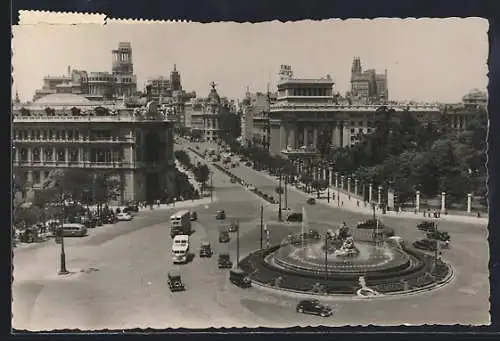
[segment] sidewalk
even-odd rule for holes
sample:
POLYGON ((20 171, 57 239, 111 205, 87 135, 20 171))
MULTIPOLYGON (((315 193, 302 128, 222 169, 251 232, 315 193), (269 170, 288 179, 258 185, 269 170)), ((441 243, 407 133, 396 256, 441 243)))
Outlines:
MULTIPOLYGON (((330 187, 330 194, 335 193, 335 200, 330 200, 329 204, 327 199, 323 197, 319 199, 323 204, 349 211, 366 215, 373 215, 373 210, 368 203, 365 209, 363 200, 360 196, 350 195, 344 190, 340 190, 335 187, 330 187), (359 208, 357 203, 359 200, 359 208)), ((439 219, 461 223, 466 223, 480 225, 488 225, 488 217, 484 217, 478 218, 474 216, 458 215, 447 215, 441 214, 439 219)), ((376 214, 382 216, 403 218, 406 219, 415 219, 419 220, 434 219, 432 218, 424 217, 422 212, 416 214, 413 212, 403 212, 399 213, 394 211, 386 211, 386 214, 382 214, 380 209, 376 208, 376 214)), ((277 180, 272 176, 264 172, 259 173, 277 183, 277 180)), ((304 195, 308 195, 303 191, 298 189, 294 186, 290 185, 291 189, 304 195)))

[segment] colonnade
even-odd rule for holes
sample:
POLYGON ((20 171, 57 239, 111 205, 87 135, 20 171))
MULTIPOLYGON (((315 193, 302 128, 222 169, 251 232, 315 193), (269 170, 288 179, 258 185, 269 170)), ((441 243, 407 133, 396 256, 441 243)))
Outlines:
POLYGON ((342 122, 338 122, 334 124, 330 123, 320 124, 315 124, 311 123, 305 124, 299 124, 283 122, 280 126, 280 145, 282 150, 287 149, 285 148, 297 149, 303 146, 307 147, 318 148, 318 138, 322 131, 326 131, 330 136, 332 144, 339 147, 343 145, 344 126, 342 122))

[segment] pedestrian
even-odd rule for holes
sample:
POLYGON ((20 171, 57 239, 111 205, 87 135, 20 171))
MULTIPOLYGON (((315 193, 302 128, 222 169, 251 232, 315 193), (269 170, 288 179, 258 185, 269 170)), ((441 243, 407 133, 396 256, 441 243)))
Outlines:
POLYGON ((341 205, 342 208, 344 206, 344 202, 342 200, 341 205))
POLYGON ((360 204, 359 206, 359 199, 357 202, 357 206, 359 209, 360 204))

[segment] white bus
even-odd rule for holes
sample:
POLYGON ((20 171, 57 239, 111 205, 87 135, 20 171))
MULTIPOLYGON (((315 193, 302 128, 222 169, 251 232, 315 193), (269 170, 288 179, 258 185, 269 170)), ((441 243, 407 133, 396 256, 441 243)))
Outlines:
POLYGON ((188 261, 188 257, 190 248, 189 241, 189 236, 187 235, 178 235, 174 237, 172 247, 172 256, 173 262, 174 264, 185 263, 188 261))
POLYGON ((171 237, 173 238, 177 235, 191 235, 191 214, 189 210, 181 210, 172 215, 170 219, 171 227, 171 237))

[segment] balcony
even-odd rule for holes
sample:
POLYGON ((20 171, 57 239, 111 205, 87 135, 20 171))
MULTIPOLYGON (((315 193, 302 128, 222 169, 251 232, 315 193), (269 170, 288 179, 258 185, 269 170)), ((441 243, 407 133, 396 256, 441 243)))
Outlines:
POLYGON ((299 148, 287 148, 281 151, 281 152, 284 156, 296 158, 304 157, 308 157, 315 156, 319 155, 319 151, 316 148, 308 146, 303 146, 299 148))
POLYGON ((134 163, 126 162, 102 162, 80 161, 28 161, 14 160, 13 165, 15 167, 26 167, 49 168, 79 168, 102 169, 120 169, 124 168, 128 169, 138 167, 134 163))
POLYGON ((56 143, 76 144, 87 143, 93 143, 116 144, 131 143, 135 143, 134 138, 130 137, 118 137, 102 138, 98 138, 78 137, 80 138, 75 138, 67 139, 69 138, 61 139, 63 138, 55 139, 28 138, 30 139, 14 138, 13 141, 15 143, 43 143, 47 144, 56 143))

